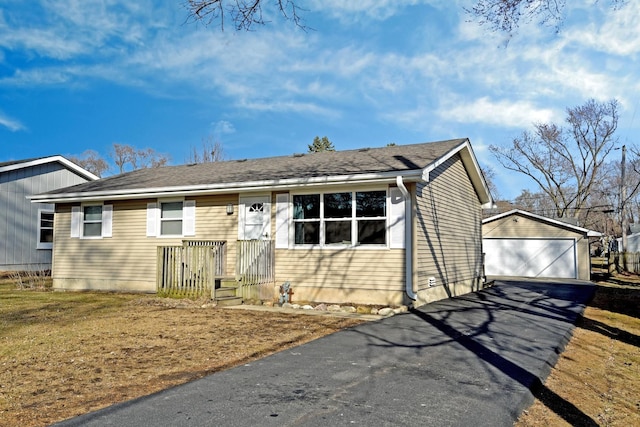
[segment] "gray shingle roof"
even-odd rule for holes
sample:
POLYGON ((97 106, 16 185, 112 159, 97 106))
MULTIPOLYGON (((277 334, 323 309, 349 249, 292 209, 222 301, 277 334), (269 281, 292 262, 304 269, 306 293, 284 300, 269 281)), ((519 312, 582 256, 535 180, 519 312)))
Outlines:
POLYGON ((33 161, 38 160, 44 159, 53 156, 44 156, 46 157, 41 157, 25 159, 17 160, 10 161, 0 162, 0 168, 2 167, 16 165, 24 163, 28 163, 33 161))
POLYGON ((468 139, 456 139, 445 141, 407 145, 400 145, 380 148, 362 149, 254 159, 238 160, 188 165, 143 169, 46 193, 51 195, 77 193, 97 193, 164 188, 221 185, 237 183, 340 176, 355 176, 364 174, 392 172, 403 172, 421 170, 463 143, 468 139))

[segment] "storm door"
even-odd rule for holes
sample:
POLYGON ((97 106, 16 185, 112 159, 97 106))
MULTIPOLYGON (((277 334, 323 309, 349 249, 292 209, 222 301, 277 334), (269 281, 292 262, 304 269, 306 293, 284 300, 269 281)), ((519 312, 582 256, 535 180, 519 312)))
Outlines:
POLYGON ((239 240, 270 240, 270 234, 271 211, 270 195, 265 196, 249 196, 240 198, 240 207, 241 211, 239 217, 239 240))

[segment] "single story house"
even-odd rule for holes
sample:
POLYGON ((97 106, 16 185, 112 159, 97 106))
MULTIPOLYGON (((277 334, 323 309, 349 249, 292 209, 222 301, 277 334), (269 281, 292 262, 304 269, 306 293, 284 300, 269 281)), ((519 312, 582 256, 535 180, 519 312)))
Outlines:
POLYGON ((601 237, 600 233, 560 221, 520 210, 516 209, 487 218, 482 221, 483 244, 485 255, 485 275, 490 276, 506 276, 548 278, 567 278, 585 280, 590 280, 590 237, 601 237))
MULTIPOLYGON (((640 227, 636 224, 632 224, 629 226, 630 234, 627 234, 627 244, 623 251, 630 253, 635 253, 640 252, 640 227)), ((619 250, 622 249, 622 238, 620 237, 615 239, 616 243, 615 248, 619 250)))
POLYGON ((246 159, 139 170, 35 196, 33 202, 56 203, 53 284, 56 289, 92 289, 155 292, 178 275, 184 283, 196 283, 207 269, 218 275, 233 277, 244 287, 259 283, 261 299, 277 299, 279 285, 289 281, 295 301, 396 305, 412 303, 416 305, 476 290, 483 287, 481 233, 482 207, 492 205, 492 199, 468 139, 458 139, 439 142, 303 154, 259 159, 246 159), (203 245, 214 259, 194 267, 203 245), (187 248, 177 256, 176 248, 187 248), (177 257, 183 261, 175 268, 177 257))
POLYGON ((14 161, 0 162, 0 271, 42 271, 51 269, 54 216, 54 205, 49 203, 30 203, 28 196, 99 179, 99 178, 63 157, 57 155, 53 156, 14 161))

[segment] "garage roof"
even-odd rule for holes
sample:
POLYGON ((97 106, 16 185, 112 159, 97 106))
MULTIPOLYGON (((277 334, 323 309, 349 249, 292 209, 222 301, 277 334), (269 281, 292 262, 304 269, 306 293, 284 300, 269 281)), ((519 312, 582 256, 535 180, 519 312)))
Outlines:
POLYGON ((567 223, 567 222, 538 215, 519 209, 514 209, 509 211, 487 218, 482 221, 483 224, 489 223, 493 221, 513 215, 519 215, 557 226, 583 233, 590 237, 601 237, 602 233, 567 223))

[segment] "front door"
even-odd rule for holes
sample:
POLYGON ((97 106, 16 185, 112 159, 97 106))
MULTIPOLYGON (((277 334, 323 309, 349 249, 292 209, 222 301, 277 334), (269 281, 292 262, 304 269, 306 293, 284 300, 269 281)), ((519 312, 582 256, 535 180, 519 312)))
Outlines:
POLYGON ((269 240, 270 236, 270 222, 271 218, 270 199, 270 195, 264 196, 248 196, 240 198, 239 233, 239 240, 269 240))

